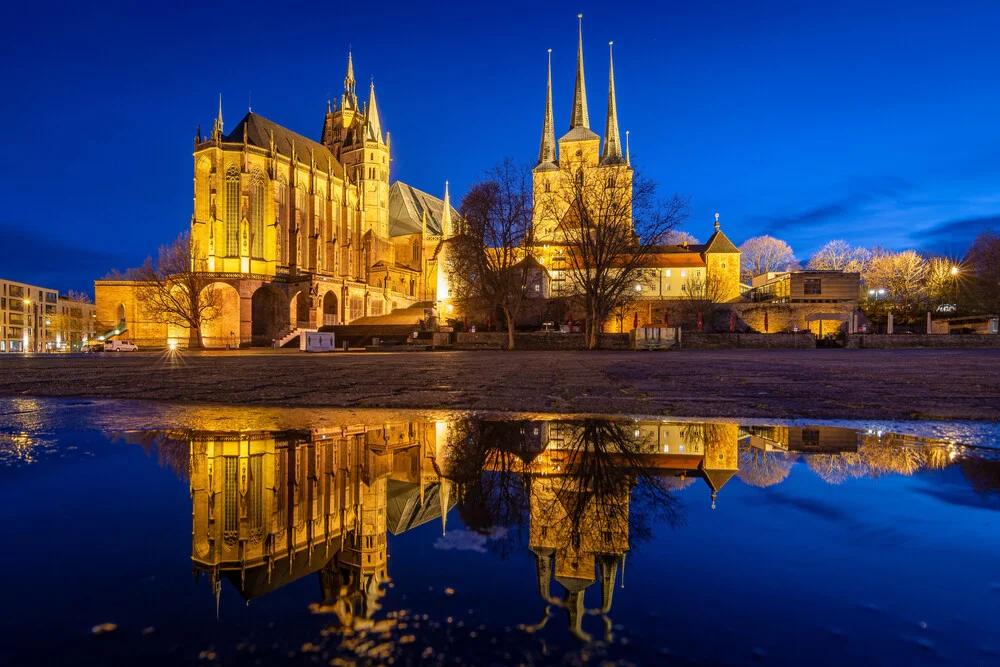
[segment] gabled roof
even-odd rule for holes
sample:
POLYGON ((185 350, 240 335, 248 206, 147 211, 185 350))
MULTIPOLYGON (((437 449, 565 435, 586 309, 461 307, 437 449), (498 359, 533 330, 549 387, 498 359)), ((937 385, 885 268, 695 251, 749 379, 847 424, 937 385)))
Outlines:
POLYGON ((701 252, 710 253, 740 253, 739 249, 729 240, 721 230, 716 230, 702 249, 701 252))
MULTIPOLYGON (((443 200, 398 181, 391 186, 389 196, 389 236, 394 237, 421 233, 423 216, 426 211, 428 235, 441 235, 444 206, 443 200)), ((451 207, 452 220, 458 220, 460 216, 455 208, 451 207)))
POLYGON ((294 142, 297 161, 302 164, 310 165, 310 152, 315 158, 317 170, 326 173, 328 163, 334 176, 343 176, 345 170, 328 148, 319 143, 252 112, 248 112, 232 131, 222 139, 227 143, 243 143, 244 127, 246 127, 248 144, 266 150, 270 150, 270 140, 273 132, 276 153, 290 159, 294 142))

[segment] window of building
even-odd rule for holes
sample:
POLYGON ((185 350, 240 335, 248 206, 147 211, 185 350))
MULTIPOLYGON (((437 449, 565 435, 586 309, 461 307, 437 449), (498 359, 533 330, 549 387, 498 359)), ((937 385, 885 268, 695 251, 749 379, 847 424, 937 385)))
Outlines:
POLYGON ((681 270, 681 277, 686 277, 687 273, 686 274, 686 270, 681 270))
POLYGON ((804 294, 811 295, 821 295, 821 279, 817 278, 806 278, 804 281, 804 294))
POLYGON ((226 255, 232 257, 239 256, 240 193, 240 171, 233 165, 229 165, 226 174, 226 217, 225 221, 226 237, 226 255))
POLYGON ((420 242, 414 242, 412 248, 412 262, 420 262, 420 242))
POLYGON ((251 240, 251 256, 257 258, 264 258, 264 247, 265 203, 264 199, 265 185, 265 176, 259 169, 254 172, 251 184, 250 200, 251 214, 251 240))
POLYGON ((669 278, 672 274, 672 270, 670 269, 666 269, 665 272, 665 276, 669 278))

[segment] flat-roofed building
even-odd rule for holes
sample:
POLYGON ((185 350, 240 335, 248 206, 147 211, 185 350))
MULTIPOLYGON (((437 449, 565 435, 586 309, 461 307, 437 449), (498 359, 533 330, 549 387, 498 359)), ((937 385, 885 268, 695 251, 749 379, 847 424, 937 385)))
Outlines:
POLYGON ((860 274, 856 272, 803 270, 799 271, 771 272, 753 277, 752 284, 746 295, 752 302, 801 303, 837 302, 858 301, 860 294, 860 274))
POLYGON ((58 292, 53 289, 31 285, 15 281, 0 279, 0 353, 12 352, 16 353, 50 351, 57 349, 56 332, 52 323, 58 313, 58 292))

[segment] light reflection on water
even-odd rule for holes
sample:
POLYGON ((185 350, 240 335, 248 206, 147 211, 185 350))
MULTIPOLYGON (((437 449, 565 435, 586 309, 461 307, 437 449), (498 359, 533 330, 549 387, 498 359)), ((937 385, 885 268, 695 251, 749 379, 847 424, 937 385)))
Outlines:
MULTIPOLYGON (((207 605, 221 624, 232 611, 224 609, 225 588, 249 603, 266 603, 292 584, 312 580, 302 606, 329 621, 292 652, 298 658, 337 656, 378 662, 449 657, 462 661, 561 661, 564 652, 646 662, 661 654, 660 639, 631 640, 627 626, 645 611, 647 626, 658 608, 645 584, 674 569, 669 536, 692 532, 696 521, 708 532, 721 515, 744 515, 749 522, 762 512, 759 502, 774 502, 773 488, 800 494, 792 469, 807 469, 822 487, 843 487, 841 507, 823 505, 838 496, 814 487, 796 504, 815 515, 834 516, 851 504, 847 494, 862 494, 873 484, 894 484, 906 477, 941 479, 934 492, 962 495, 962 502, 995 510, 1000 489, 1000 452, 988 443, 905 435, 874 428, 528 416, 512 420, 443 413, 281 411, 235 407, 138 406, 137 404, 4 403, 0 461, 23 467, 75 446, 71 433, 91 428, 121 447, 141 450, 189 488, 189 507, 174 507, 178 517, 190 511, 190 561, 197 578, 208 584, 195 604, 207 605), (505 629, 472 617, 473 609, 450 607, 451 589, 437 592, 449 616, 431 618, 408 605, 424 591, 419 579, 392 580, 395 563, 412 576, 414 568, 440 569, 439 553, 480 554, 479 590, 463 590, 460 605, 500 599, 506 611, 496 616, 521 620, 505 629), (503 595, 490 582, 517 579, 521 594, 527 584, 532 595, 503 595), (512 562, 530 561, 532 568, 513 567, 512 562)), ((800 520, 788 529, 815 533, 810 548, 831 548, 824 526, 800 520)), ((209 652, 239 660, 242 648, 219 646, 209 652)), ((762 657, 749 645, 742 647, 742 660, 762 657)), ((205 658, 204 650, 181 651, 184 659, 205 658)), ((707 591, 730 575, 714 573, 707 591)), ((722 655, 711 650, 699 654, 710 661, 722 655)), ((748 537, 734 532, 733 549, 748 537)), ((779 595, 780 591, 750 589, 755 594, 779 595)), ((446 569, 438 575, 470 580, 446 569)))

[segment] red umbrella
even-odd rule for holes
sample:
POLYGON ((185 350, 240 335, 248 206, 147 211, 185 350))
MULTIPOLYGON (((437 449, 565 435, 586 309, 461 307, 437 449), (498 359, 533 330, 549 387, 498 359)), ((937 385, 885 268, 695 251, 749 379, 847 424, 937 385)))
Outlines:
POLYGON ((764 331, 768 333, 769 327, 768 316, 768 312, 766 311, 765 310, 764 317, 764 331))
POLYGON ((734 333, 735 327, 735 312, 731 311, 730 314, 730 331, 734 333))
POLYGON ((633 327, 634 329, 638 328, 639 323, 637 311, 634 315, 633 323, 633 327))
POLYGON ((697 329, 700 333, 703 329, 703 314, 699 312, 697 318, 697 329))

